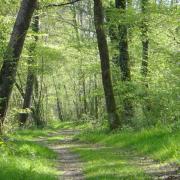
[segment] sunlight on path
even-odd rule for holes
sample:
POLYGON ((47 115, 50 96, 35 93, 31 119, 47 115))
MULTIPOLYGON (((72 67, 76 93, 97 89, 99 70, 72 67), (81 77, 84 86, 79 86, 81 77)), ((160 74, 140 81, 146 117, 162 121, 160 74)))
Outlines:
MULTIPOLYGON (((65 139, 57 141, 56 144, 51 145, 48 147, 54 150, 54 151, 58 153, 58 161, 57 159, 59 165, 57 168, 62 172, 63 170, 63 174, 59 176, 59 179, 62 180, 84 180, 84 176, 82 170, 82 163, 80 160, 78 155, 73 153, 72 153, 70 149, 78 145, 76 144, 74 144, 73 139, 72 140, 74 134, 78 133, 78 131, 72 130, 62 130, 61 132, 54 134, 55 135, 63 135, 65 139)), ((51 134, 51 135, 53 138, 53 134, 51 134)))
MULTIPOLYGON (((179 169, 173 165, 169 164, 162 164, 147 157, 141 157, 132 151, 126 151, 122 149, 115 147, 107 147, 102 145, 96 144, 89 144, 83 143, 73 140, 73 137, 81 131, 72 129, 67 129, 65 130, 63 129, 58 132, 51 133, 48 137, 42 137, 41 142, 46 145, 48 144, 48 147, 53 150, 58 154, 57 163, 57 168, 59 172, 58 179, 63 180, 84 180, 86 176, 82 173, 84 169, 86 173, 86 168, 87 163, 95 162, 97 157, 102 158, 105 160, 107 156, 111 155, 113 152, 112 161, 107 161, 107 164, 105 162, 102 167, 107 165, 111 169, 111 164, 117 161, 122 159, 126 160, 128 164, 126 164, 126 169, 131 167, 137 167, 140 171, 145 172, 144 179, 151 179, 156 180, 154 179, 173 180, 179 180, 180 178, 179 173, 179 169), (81 159, 78 152, 73 152, 73 149, 79 149, 80 151, 87 152, 89 156, 91 151, 91 160, 86 161, 87 156, 84 161, 84 163, 81 159), (113 160, 114 158, 117 160, 114 162, 113 160), (96 158, 95 154, 98 155, 96 158)), ((123 167, 122 165, 118 165, 121 167, 117 167, 117 170, 120 168, 122 172, 114 172, 113 179, 128 179, 128 177, 124 174, 122 169, 123 167)), ((98 175, 91 178, 99 179, 98 176, 101 176, 98 173, 100 169, 96 168, 95 173, 98 175)), ((133 175, 131 174, 129 177, 133 175)), ((99 177, 102 178, 104 177, 99 177)))

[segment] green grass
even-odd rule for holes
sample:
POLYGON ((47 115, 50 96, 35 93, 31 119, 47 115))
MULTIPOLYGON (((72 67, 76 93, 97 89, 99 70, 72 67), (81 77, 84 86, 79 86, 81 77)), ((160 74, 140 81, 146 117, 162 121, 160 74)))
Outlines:
POLYGON ((8 137, 12 139, 21 140, 26 140, 30 141, 35 139, 35 138, 47 136, 50 131, 49 129, 28 129, 24 130, 19 130, 11 134, 7 134, 8 137))
MULTIPOLYGON (((151 178, 147 175, 144 172, 141 168, 137 167, 136 166, 133 161, 130 160, 129 151, 127 155, 125 151, 120 152, 120 151, 113 147, 114 148, 95 146, 92 147, 89 143, 89 145, 80 147, 73 147, 72 145, 72 151, 73 151, 78 154, 80 154, 80 158, 84 161, 83 168, 84 173, 87 180, 98 180, 96 179, 105 180, 122 179, 135 180, 147 180, 145 179, 150 180, 151 178)), ((56 126, 57 127, 61 129, 79 129, 83 130, 83 134, 76 136, 74 136, 75 140, 77 138, 83 137, 86 142, 87 138, 92 137, 95 131, 88 131, 87 133, 87 129, 92 127, 92 124, 88 122, 89 123, 80 123, 66 122, 56 126)), ((54 136, 53 139, 57 139, 58 136, 54 136)), ((99 133, 103 135, 102 131, 97 133, 99 133)))
POLYGON ((34 139, 39 137, 42 136, 47 136, 49 130, 38 130, 34 129, 32 130, 27 130, 17 131, 17 132, 13 134, 9 134, 7 139, 5 143, 1 143, 0 148, 0 180, 25 180, 23 179, 30 180, 56 180, 57 178, 57 173, 58 173, 55 167, 56 164, 54 160, 56 159, 57 155, 51 150, 46 147, 35 142, 33 142, 34 139))
POLYGON ((64 135, 56 134, 52 136, 48 136, 49 133, 58 132, 63 129, 80 129, 82 130, 80 134, 74 136, 74 138, 86 143, 86 146, 75 146, 72 150, 80 155, 81 159, 84 161, 83 168, 87 180, 111 180, 115 179, 126 180, 147 180, 151 179, 145 174, 143 169, 135 163, 134 157, 143 156, 147 156, 160 161, 169 163, 174 162, 180 165, 180 134, 178 129, 173 129, 169 127, 159 127, 137 131, 123 130, 115 132, 109 132, 105 129, 94 128, 90 123, 77 123, 69 122, 61 123, 57 122, 52 124, 48 127, 41 130, 33 129, 17 131, 14 133, 7 136, 7 145, 0 142, 0 180, 25 180, 53 180, 57 179, 57 175, 58 173, 55 167, 56 165, 55 160, 57 156, 55 153, 44 146, 37 143, 34 140, 40 137, 46 137, 47 143, 57 143, 64 138, 64 135))
POLYGON ((99 147, 91 148, 87 148, 81 147, 83 148, 74 148, 74 152, 78 153, 84 162, 83 166, 85 175, 87 180, 98 180, 96 179, 105 180, 124 180, 122 179, 131 180, 146 180, 146 179, 150 180, 151 178, 147 175, 146 175, 142 169, 136 166, 130 158, 129 154, 127 155, 124 151, 120 151, 114 148, 103 147, 103 148, 99 147))
POLYGON ((149 156, 154 159, 157 160, 164 162, 174 162, 180 164, 180 131, 179 129, 173 130, 169 127, 155 127, 157 128, 145 129, 137 132, 135 131, 121 131, 114 133, 107 133, 103 130, 99 131, 98 130, 94 131, 92 130, 88 131, 84 131, 79 135, 75 137, 79 139, 82 141, 93 143, 97 143, 102 144, 107 146, 116 147, 124 149, 130 149, 136 152, 141 155, 145 155, 149 156))
POLYGON ((56 122, 52 122, 50 125, 49 123, 48 130, 54 131, 62 129, 84 129, 84 130, 88 128, 91 128, 92 127, 92 123, 91 122, 79 121, 68 121, 64 122, 54 121, 56 122))
POLYGON ((139 180, 152 179, 148 175, 144 173, 143 167, 141 167, 136 164, 137 160, 133 158, 137 158, 143 156, 147 156, 159 161, 168 163, 173 162, 180 164, 180 131, 165 127, 157 127, 155 128, 142 130, 137 132, 135 131, 122 131, 111 133, 104 130, 90 130, 84 129, 81 134, 75 136, 74 138, 86 143, 89 143, 89 148, 79 147, 80 148, 74 148, 75 152, 80 154, 81 158, 85 161, 84 167, 84 171, 87 179, 92 180, 98 179, 107 180, 116 179, 139 180), (90 148, 92 145, 92 143, 94 148, 90 148))

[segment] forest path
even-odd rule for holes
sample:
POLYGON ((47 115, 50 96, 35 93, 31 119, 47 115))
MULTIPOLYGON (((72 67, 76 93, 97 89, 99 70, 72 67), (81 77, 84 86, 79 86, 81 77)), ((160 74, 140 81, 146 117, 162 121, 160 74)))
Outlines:
MULTIPOLYGON (((61 171, 63 171, 63 174, 60 176, 59 177, 60 180, 83 180, 84 178, 84 176, 82 170, 82 163, 80 160, 79 156, 71 151, 71 147, 72 148, 79 145, 73 141, 73 136, 80 131, 70 130, 61 130, 63 131, 56 133, 61 136, 63 136, 63 139, 59 140, 57 143, 52 146, 48 146, 52 149, 56 152, 57 152, 58 156, 59 167, 56 167, 61 171)), ((52 135, 51 135, 52 137, 54 136, 52 135)))
MULTIPOLYGON (((179 167, 173 164, 162 164, 156 161, 155 161, 148 157, 141 157, 132 151, 126 150, 128 151, 115 147, 107 147, 102 145, 96 144, 90 144, 84 143, 74 140, 74 136, 80 132, 79 130, 71 129, 62 129, 62 130, 49 134, 48 138, 42 137, 41 141, 51 149, 55 151, 58 155, 57 162, 58 166, 57 167, 60 173, 58 179, 63 180, 84 180, 85 176, 83 173, 83 168, 86 162, 83 162, 78 154, 71 151, 75 148, 79 148, 84 150, 88 149, 92 151, 96 151, 100 152, 108 150, 108 151, 112 152, 117 155, 117 159, 122 156, 127 159, 127 163, 137 167, 143 171, 152 179, 175 180, 179 180, 180 176, 179 167)), ((124 179, 129 178, 122 175, 116 174, 113 179, 117 177, 117 179, 124 179)), ((108 162, 109 164, 112 162, 108 162)))
POLYGON ((61 180, 84 180, 84 176, 82 170, 82 162, 79 157, 80 156, 76 154, 71 151, 72 148, 80 146, 80 144, 76 144, 78 143, 73 140, 74 135, 75 135, 80 132, 78 130, 64 129, 63 130, 49 134, 48 138, 42 137, 40 141, 44 143, 43 144, 48 146, 51 149, 56 152, 58 156, 56 162, 57 160, 57 167, 56 167, 60 173, 59 172, 58 179, 61 180))

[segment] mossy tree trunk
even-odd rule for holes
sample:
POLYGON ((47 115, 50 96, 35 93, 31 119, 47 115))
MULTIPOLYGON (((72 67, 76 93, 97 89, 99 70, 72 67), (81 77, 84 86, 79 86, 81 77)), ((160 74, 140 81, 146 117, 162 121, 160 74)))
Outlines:
POLYGON ((148 76, 148 72, 149 54, 149 45, 148 28, 148 22, 149 24, 148 17, 149 17, 148 12, 148 8, 149 0, 141 0, 141 4, 142 18, 141 29, 142 47, 142 61, 141 70, 142 78, 142 82, 144 89, 144 103, 142 105, 143 111, 146 118, 147 119, 148 119, 148 115, 151 109, 151 104, 150 100, 148 96, 148 89, 149 85, 147 77, 148 76))
MULTIPOLYGON (((129 54, 128 49, 128 29, 125 21, 124 23, 119 24, 118 28, 119 36, 119 59, 119 63, 121 71, 121 78, 124 83, 129 82, 131 81, 130 62, 129 54)), ((128 124, 131 123, 132 118, 134 113, 133 112, 133 104, 131 99, 127 96, 125 96, 123 102, 123 112, 122 116, 124 121, 124 123, 128 124)), ((115 0, 115 6, 121 11, 118 13, 124 14, 126 10, 126 4, 127 4, 126 0, 115 0)), ((128 88, 126 88, 126 93, 124 94, 128 94, 128 88)))
POLYGON ((8 107, 8 105, 12 90, 14 84, 19 60, 23 47, 25 39, 30 23, 33 13, 36 7, 37 1, 38 0, 23 0, 21 3, 20 9, 17 16, 15 23, 6 52, 3 59, 3 64, 0 73, 0 119, 1 127, 3 123, 5 118, 8 107))
POLYGON ((34 56, 36 45, 38 40, 38 36, 37 34, 39 31, 39 16, 36 12, 36 14, 33 19, 32 25, 32 29, 33 31, 36 35, 34 35, 34 42, 31 43, 29 49, 29 56, 30 56, 28 60, 28 70, 27 75, 26 86, 24 98, 23 105, 23 111, 24 112, 20 113, 19 119, 20 123, 20 126, 24 126, 27 120, 28 116, 29 113, 28 113, 27 109, 30 109, 32 98, 33 93, 33 89, 35 78, 34 62, 34 56))
POLYGON ((110 69, 109 54, 107 42, 105 33, 104 28, 104 18, 102 2, 101 0, 94 0, 94 16, 95 26, 97 37, 98 46, 100 57, 101 63, 102 79, 105 96, 106 106, 107 111, 108 115, 110 129, 112 130, 120 127, 121 125, 120 120, 116 111, 116 106, 115 101, 112 84, 110 69))

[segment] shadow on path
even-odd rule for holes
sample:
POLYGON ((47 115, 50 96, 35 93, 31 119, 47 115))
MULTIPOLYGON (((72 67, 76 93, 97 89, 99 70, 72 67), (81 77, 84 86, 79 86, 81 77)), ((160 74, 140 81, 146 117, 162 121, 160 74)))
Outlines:
MULTIPOLYGON (((48 144, 48 147, 58 153, 58 157, 57 162, 58 166, 57 169, 63 173, 59 175, 59 180, 84 180, 85 178, 82 168, 84 164, 88 162, 81 162, 79 155, 71 151, 74 148, 79 148, 84 151, 93 151, 97 153, 109 152, 114 154, 117 159, 122 157, 128 159, 128 163, 141 169, 153 180, 157 179, 170 180, 180 180, 180 176, 179 169, 176 165, 170 164, 162 164, 147 157, 141 157, 137 155, 131 151, 126 151, 119 148, 102 146, 100 145, 87 144, 72 140, 74 136, 80 132, 77 130, 71 130, 62 130, 59 132, 50 133, 48 137, 55 137, 62 136, 63 138, 58 139, 53 142, 48 142, 48 138, 42 138, 39 140, 45 144, 48 144)), ((129 179, 129 177, 123 177, 124 174, 117 173, 113 175, 113 179, 129 179)), ((89 179, 95 179, 102 180, 100 175, 96 177, 86 178, 89 179)), ((103 155, 98 158, 102 158, 107 159, 103 155)), ((95 159, 90 159, 87 161, 92 161, 95 159)), ((112 180, 112 175, 111 178, 107 180, 112 180)), ((95 172, 98 169, 94 169, 95 172)))

